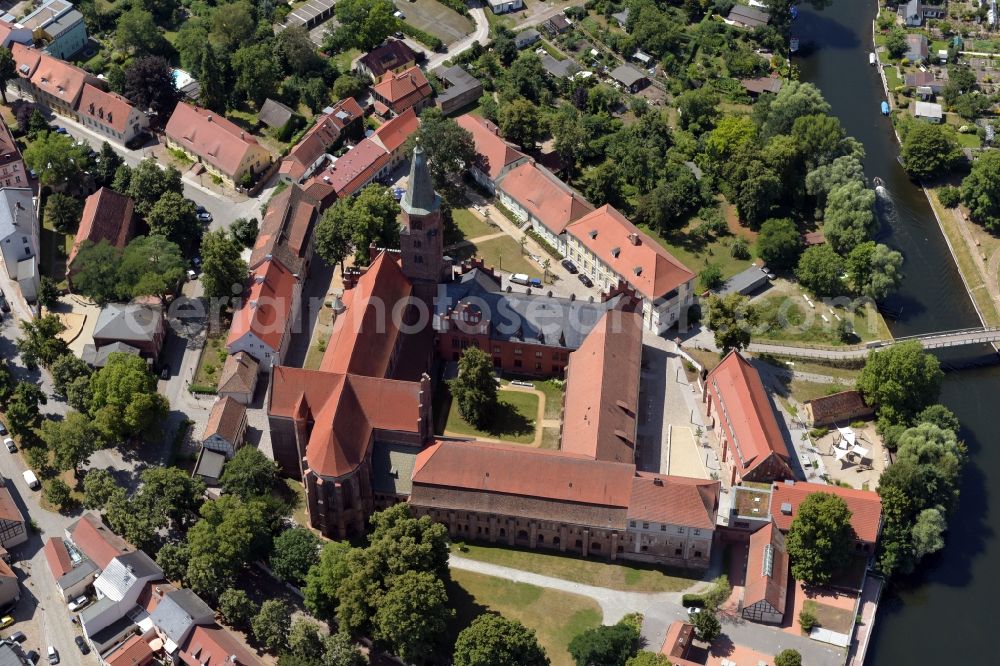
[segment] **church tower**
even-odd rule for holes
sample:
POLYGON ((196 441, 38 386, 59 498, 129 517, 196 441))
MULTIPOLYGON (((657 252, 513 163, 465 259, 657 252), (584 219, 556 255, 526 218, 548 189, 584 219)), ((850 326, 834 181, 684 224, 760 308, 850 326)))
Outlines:
POLYGON ((430 304, 436 292, 436 285, 444 279, 447 266, 444 258, 443 241, 444 230, 440 206, 440 199, 434 190, 425 152, 418 143, 413 152, 407 190, 400 204, 402 209, 401 218, 400 244, 403 272, 413 285, 415 294, 430 304))

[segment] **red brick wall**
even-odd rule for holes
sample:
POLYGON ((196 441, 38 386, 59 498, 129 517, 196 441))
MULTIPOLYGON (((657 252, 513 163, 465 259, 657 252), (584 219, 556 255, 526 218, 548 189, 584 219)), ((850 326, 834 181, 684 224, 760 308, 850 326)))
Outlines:
POLYGON ((546 377, 563 377, 571 349, 521 342, 491 340, 485 335, 467 334, 457 330, 438 333, 437 351, 439 358, 445 361, 457 361, 460 357, 463 349, 472 346, 476 346, 490 354, 494 361, 494 367, 506 373, 546 377))

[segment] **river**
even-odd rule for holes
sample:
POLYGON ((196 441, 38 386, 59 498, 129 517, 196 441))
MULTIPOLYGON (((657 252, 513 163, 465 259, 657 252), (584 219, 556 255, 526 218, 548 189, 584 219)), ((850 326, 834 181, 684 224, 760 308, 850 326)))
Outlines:
MULTIPOLYGON (((928 560, 918 576, 897 586, 883 599, 866 663, 878 666, 926 664, 999 663, 994 633, 987 627, 995 625, 994 602, 1000 595, 1000 578, 994 566, 1000 561, 1000 495, 988 489, 1000 486, 1000 366, 947 373, 941 400, 959 416, 972 461, 964 474, 960 509, 950 525, 945 550, 928 560)), ((869 0, 836 0, 830 8, 816 12, 805 2, 792 31, 802 42, 802 52, 795 59, 802 80, 816 83, 849 134, 865 144, 865 172, 869 179, 879 175, 886 183, 893 205, 885 208, 878 240, 904 253, 906 278, 900 292, 885 304, 900 316, 889 324, 894 336, 978 326, 980 322, 924 194, 908 178, 896 160, 899 150, 889 119, 880 115, 879 106, 885 95, 876 69, 868 64, 875 3, 869 0)), ((939 356, 946 365, 992 351, 981 349, 945 352, 939 356)))

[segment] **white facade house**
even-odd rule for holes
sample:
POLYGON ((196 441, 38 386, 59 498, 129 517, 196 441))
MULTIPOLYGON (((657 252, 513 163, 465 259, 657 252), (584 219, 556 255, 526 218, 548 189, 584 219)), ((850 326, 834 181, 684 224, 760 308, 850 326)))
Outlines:
POLYGON ((38 223, 31 188, 0 188, 0 250, 7 275, 10 279, 17 282, 25 299, 30 302, 36 300, 39 286, 38 264, 38 223))
POLYGON ((259 372, 268 372, 273 365, 281 363, 289 347, 293 324, 298 317, 301 294, 301 277, 292 273, 278 261, 269 259, 256 269, 250 288, 244 299, 242 306, 234 315, 226 345, 227 352, 232 355, 242 351, 247 353, 259 363, 259 372))
POLYGON ((97 600, 80 613, 80 619, 85 635, 93 641, 94 636, 119 621, 135 609, 141 592, 148 583, 163 579, 163 573, 159 566, 147 555, 142 551, 134 551, 114 557, 94 583, 97 600))
POLYGON ((489 4, 492 12, 496 15, 507 13, 520 10, 524 8, 524 4, 523 0, 489 0, 489 4))

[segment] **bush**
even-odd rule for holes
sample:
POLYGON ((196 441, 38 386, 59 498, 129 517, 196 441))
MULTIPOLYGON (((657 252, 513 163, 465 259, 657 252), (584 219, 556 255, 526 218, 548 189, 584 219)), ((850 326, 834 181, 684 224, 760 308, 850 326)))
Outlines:
POLYGON ((200 394, 213 395, 217 393, 217 387, 210 386, 198 384, 192 384, 189 389, 190 393, 200 394))
POLYGON ((749 259, 751 255, 748 242, 742 238, 737 238, 731 243, 730 250, 732 256, 737 259, 749 259))
POLYGON ((443 42, 438 38, 417 28, 411 24, 400 21, 398 24, 398 29, 406 35, 415 39, 436 52, 443 48, 443 42))
POLYGON ((45 499, 53 505, 61 509, 65 507, 71 501, 71 489, 65 482, 58 478, 50 481, 45 490, 45 499))
POLYGON ((938 192, 938 197, 942 205, 948 208, 954 208, 958 206, 961 200, 961 193, 958 187, 947 186, 939 189, 938 192))
POLYGON ((823 437, 829 433, 829 428, 825 427, 818 427, 810 430, 809 434, 813 439, 818 439, 823 437))
POLYGON ((469 11, 463 0, 438 0, 444 5, 452 9, 461 15, 468 17, 469 15, 469 11))
POLYGON ((700 286, 704 290, 711 290, 721 285, 723 281, 723 275, 721 270, 718 265, 709 263, 702 270, 699 275, 700 286))
POLYGON ((703 608, 705 605, 705 599, 699 594, 684 594, 682 597, 682 605, 686 608, 694 607, 695 608, 703 608))
POLYGON ((814 614, 808 609, 803 609, 799 615, 799 623, 803 633, 807 634, 818 625, 818 620, 814 614))

